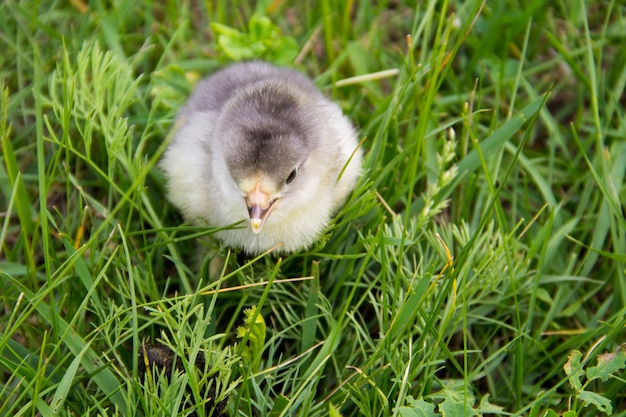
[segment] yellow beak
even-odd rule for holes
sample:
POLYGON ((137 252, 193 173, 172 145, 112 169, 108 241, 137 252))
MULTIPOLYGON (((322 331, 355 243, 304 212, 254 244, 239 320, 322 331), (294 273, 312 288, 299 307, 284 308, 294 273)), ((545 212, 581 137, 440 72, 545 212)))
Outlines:
POLYGON ((247 195, 245 198, 249 213, 252 230, 255 234, 260 232, 273 207, 273 203, 277 200, 272 200, 269 194, 262 190, 258 183, 247 195))

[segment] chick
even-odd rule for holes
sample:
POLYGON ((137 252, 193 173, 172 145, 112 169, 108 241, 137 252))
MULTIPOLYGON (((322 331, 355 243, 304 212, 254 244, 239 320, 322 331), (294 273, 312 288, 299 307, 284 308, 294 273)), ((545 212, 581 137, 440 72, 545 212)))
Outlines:
POLYGON ((332 216, 344 203, 360 175, 362 156, 355 129, 337 105, 326 99, 310 80, 299 72, 261 62, 246 62, 232 65, 202 80, 178 115, 174 135, 159 165, 166 175, 168 199, 184 214, 185 220, 195 225, 219 228, 237 224, 235 228, 218 231, 213 236, 229 247, 241 248, 249 255, 260 254, 278 245, 277 252, 288 253, 304 249, 312 245, 328 224, 332 216))

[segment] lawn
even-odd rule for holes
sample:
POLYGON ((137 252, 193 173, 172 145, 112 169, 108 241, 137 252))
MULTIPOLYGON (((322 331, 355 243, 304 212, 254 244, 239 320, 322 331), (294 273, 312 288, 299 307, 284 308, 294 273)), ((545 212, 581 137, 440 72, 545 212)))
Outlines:
POLYGON ((4 0, 0 5, 0 416, 404 416, 626 416, 626 6, 622 1, 342 0, 296 1, 192 0, 37 1, 4 0), (200 78, 233 61, 259 58, 302 71, 354 121, 364 153, 363 174, 349 199, 313 247, 287 256, 268 254, 251 258, 209 239, 216 229, 188 225, 165 197, 164 175, 158 167, 177 112, 200 78))

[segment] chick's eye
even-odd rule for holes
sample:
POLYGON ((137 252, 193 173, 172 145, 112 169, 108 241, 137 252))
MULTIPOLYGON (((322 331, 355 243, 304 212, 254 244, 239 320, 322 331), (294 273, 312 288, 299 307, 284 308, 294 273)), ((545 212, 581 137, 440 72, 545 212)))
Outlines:
POLYGON ((296 177, 297 173, 297 169, 294 169, 289 175, 286 179, 285 182, 286 184, 290 184, 296 177))

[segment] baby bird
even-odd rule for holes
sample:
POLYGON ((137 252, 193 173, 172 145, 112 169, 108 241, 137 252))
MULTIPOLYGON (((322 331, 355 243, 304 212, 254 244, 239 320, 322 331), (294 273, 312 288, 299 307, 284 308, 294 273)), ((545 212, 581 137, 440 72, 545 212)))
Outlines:
POLYGON ((167 177, 168 198, 182 213, 187 221, 195 225, 220 228, 238 224, 233 228, 218 231, 213 236, 229 247, 241 248, 249 255, 260 254, 278 245, 277 252, 288 254, 311 246, 328 224, 331 217, 344 203, 360 175, 362 156, 355 129, 337 105, 327 100, 307 77, 294 70, 274 66, 264 62, 246 62, 232 65, 202 80, 178 115, 174 135, 159 165, 167 177))

